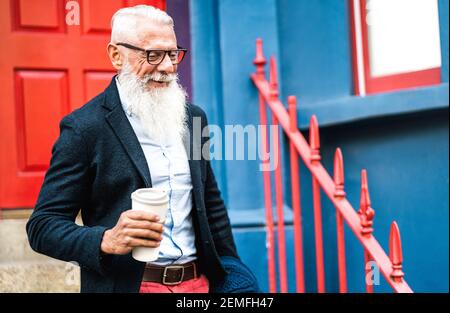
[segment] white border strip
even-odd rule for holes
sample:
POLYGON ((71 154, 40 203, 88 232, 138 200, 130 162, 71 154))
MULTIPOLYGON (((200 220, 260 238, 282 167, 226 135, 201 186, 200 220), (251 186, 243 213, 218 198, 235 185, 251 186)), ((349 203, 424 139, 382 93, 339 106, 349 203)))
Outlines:
POLYGON ((366 88, 364 64, 363 52, 362 35, 361 19, 360 12, 360 0, 353 0, 355 27, 356 56, 357 60, 357 72, 358 78, 359 96, 366 96, 366 88))

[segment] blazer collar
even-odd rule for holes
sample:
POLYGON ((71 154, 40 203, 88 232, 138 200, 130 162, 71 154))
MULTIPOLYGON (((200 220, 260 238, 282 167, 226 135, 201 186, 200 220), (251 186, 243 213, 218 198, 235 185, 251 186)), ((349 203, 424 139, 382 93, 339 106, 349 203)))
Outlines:
POLYGON ((200 160, 197 159, 201 152, 201 139, 198 135, 194 137, 193 130, 193 116, 190 104, 188 102, 187 109, 187 117, 188 131, 183 140, 188 158, 189 165, 191 174, 191 179, 192 185, 194 189, 201 190, 202 185, 201 176, 200 160))
POLYGON ((103 93, 105 93, 105 97, 103 102, 102 105, 104 107, 111 111, 112 110, 114 110, 117 106, 121 106, 120 98, 119 95, 116 83, 116 79, 117 75, 114 75, 110 83, 103 93))

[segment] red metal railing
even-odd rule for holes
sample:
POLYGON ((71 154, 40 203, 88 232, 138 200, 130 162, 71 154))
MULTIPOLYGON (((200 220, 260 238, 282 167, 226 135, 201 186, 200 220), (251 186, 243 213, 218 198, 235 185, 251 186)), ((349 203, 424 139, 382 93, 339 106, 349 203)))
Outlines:
MULTIPOLYGON (((250 75, 259 93, 260 116, 262 132, 262 147, 264 155, 268 155, 269 151, 266 103, 270 110, 273 125, 280 125, 289 141, 292 203, 293 211, 294 243, 296 278, 296 292, 305 292, 300 194, 300 185, 298 157, 302 159, 312 176, 312 182, 317 281, 317 292, 326 292, 322 234, 321 189, 336 208, 339 291, 343 293, 347 292, 347 284, 344 231, 344 221, 363 245, 366 274, 372 269, 366 265, 373 260, 395 292, 413 292, 403 277, 400 233, 396 221, 391 224, 389 243, 389 257, 385 252, 373 235, 373 225, 374 211, 371 206, 366 170, 361 171, 361 194, 359 211, 357 213, 347 199, 344 189, 344 169, 342 151, 337 149, 334 158, 334 174, 332 179, 321 163, 319 129, 316 117, 311 116, 309 144, 297 128, 296 96, 288 96, 288 110, 280 103, 275 60, 272 56, 270 60, 269 83, 266 79, 264 67, 267 62, 263 54, 262 40, 257 38, 255 60, 256 72, 250 75)), ((277 237, 280 292, 288 292, 285 232, 284 227, 283 210, 281 160, 280 132, 271 131, 274 149, 274 154, 278 161, 275 170, 275 192, 277 219, 277 237)), ((269 291, 276 292, 276 274, 274 234, 275 230, 272 209, 271 178, 268 170, 263 172, 265 203, 268 256, 269 291)), ((366 292, 373 293, 373 285, 366 280, 366 292)), ((270 159, 263 159, 263 164, 267 170, 270 159)))

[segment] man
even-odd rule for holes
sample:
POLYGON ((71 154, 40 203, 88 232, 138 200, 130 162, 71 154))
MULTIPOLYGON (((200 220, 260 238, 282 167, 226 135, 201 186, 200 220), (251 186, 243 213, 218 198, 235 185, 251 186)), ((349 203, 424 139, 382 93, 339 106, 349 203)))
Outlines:
POLYGON ((207 126, 206 116, 200 108, 186 102, 185 92, 177 82, 177 68, 187 50, 178 47, 172 20, 166 13, 150 6, 142 6, 120 9, 113 17, 111 41, 106 49, 112 64, 118 72, 106 90, 79 109, 65 117, 60 124, 60 135, 52 150, 52 158, 34 211, 27 225, 27 231, 31 247, 36 251, 66 261, 75 261, 81 266, 81 292, 169 292, 258 291, 254 277, 238 257, 226 209, 220 195, 209 160, 203 155, 200 160, 192 158, 196 152, 203 151, 208 139, 193 133, 193 120, 200 120, 202 129, 207 126), (130 194, 138 189, 148 187, 165 189, 169 196, 169 208, 163 225, 155 215, 139 211, 132 211, 130 194), (133 247, 154 247, 160 246, 159 259, 146 264, 133 259, 131 253, 133 247), (80 210, 84 226, 75 225, 75 218, 80 210))

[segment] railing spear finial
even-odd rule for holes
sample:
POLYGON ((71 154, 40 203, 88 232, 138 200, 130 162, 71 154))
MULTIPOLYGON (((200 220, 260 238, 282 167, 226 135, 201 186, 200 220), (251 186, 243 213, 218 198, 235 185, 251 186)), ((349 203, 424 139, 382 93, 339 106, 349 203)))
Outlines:
POLYGON ((392 269, 391 278, 396 282, 401 282, 403 278, 404 274, 402 270, 402 260, 403 262, 402 252, 401 241, 399 229, 397 223, 394 221, 391 225, 389 240, 389 256, 392 263, 392 269))
POLYGON ((318 123, 317 119, 315 115, 313 115, 310 120, 310 125, 309 142, 311 150, 311 162, 313 163, 321 160, 320 152, 320 143, 319 130, 318 123))
POLYGON ((278 86, 278 81, 275 58, 272 55, 270 59, 269 72, 269 78, 270 92, 270 96, 272 100, 276 100, 277 99, 279 95, 278 86))
POLYGON ((369 195, 368 186, 367 173, 364 168, 361 173, 361 187, 360 208, 359 212, 361 224, 361 233, 366 236, 371 236, 373 229, 373 220, 375 212, 371 206, 370 196, 369 195))
POLYGON ((344 190, 344 171, 343 158, 342 153, 340 148, 337 148, 335 153, 334 160, 334 177, 335 189, 334 196, 339 199, 340 199, 344 198, 346 194, 344 190))
POLYGON ((260 79, 264 79, 265 73, 264 67, 266 63, 266 60, 263 53, 263 42, 261 38, 257 38, 259 39, 256 39, 256 54, 255 58, 253 62, 256 67, 256 73, 258 78, 260 79))

